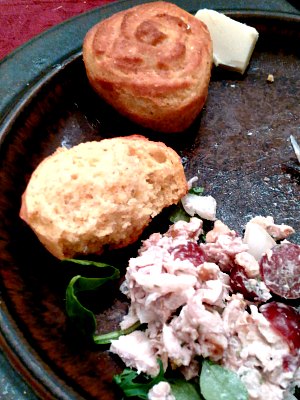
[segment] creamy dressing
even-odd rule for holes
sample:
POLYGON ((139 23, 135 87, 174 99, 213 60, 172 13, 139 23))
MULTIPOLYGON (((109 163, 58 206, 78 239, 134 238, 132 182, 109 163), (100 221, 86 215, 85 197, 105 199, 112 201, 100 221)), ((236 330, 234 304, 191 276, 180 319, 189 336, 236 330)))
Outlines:
MULTIPOLYGON (((258 304, 245 299, 241 293, 233 293, 230 284, 229 272, 235 263, 243 268, 249 279, 249 284, 260 291, 261 301, 267 301, 271 296, 269 290, 260 279, 257 259, 259 255, 248 251, 254 243, 255 238, 248 233, 248 238, 242 238, 220 221, 215 221, 214 229, 207 233, 207 242, 197 245, 198 238, 203 232, 201 218, 191 218, 190 222, 180 221, 172 225, 164 235, 156 233, 143 242, 138 257, 130 259, 125 279, 121 289, 131 302, 128 314, 120 325, 124 329, 137 320, 148 325, 144 333, 137 331, 113 341, 110 350, 120 356, 126 365, 153 376, 160 372, 156 359, 161 358, 165 370, 169 363, 173 369, 179 369, 187 380, 197 376, 199 372, 198 356, 207 358, 236 372, 248 390, 250 400, 285 400, 285 392, 292 384, 298 373, 299 353, 291 355, 290 347, 283 337, 274 331, 266 318, 258 310, 258 304), (193 254, 188 250, 194 248, 193 254)), ((286 227, 282 229, 269 218, 260 217, 249 222, 250 226, 256 226, 265 232, 267 239, 265 243, 260 240, 260 253, 267 251, 269 244, 269 236, 273 241, 270 231, 285 237, 293 230, 286 227)), ((162 400, 173 399, 165 384, 160 387, 153 389, 149 398, 162 400), (166 394, 157 397, 164 389, 166 394)))

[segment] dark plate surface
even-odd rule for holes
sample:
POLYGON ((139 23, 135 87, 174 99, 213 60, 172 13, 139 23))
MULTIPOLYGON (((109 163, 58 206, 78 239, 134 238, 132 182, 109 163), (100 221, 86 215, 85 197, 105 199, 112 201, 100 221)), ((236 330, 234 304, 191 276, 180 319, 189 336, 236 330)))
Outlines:
MULTIPOLYGON (((299 28, 300 18, 295 15, 237 10, 231 13, 240 20, 256 27, 261 35, 245 77, 219 69, 213 71, 208 100, 204 110, 190 129, 185 134, 163 135, 143 129, 120 116, 96 96, 88 85, 79 48, 79 39, 56 54, 29 71, 27 85, 16 74, 14 90, 3 89, 1 116, 0 180, 1 185, 0 206, 1 311, 0 320, 1 344, 11 359, 42 399, 120 399, 111 382, 113 375, 123 368, 122 363, 105 349, 93 348, 77 340, 69 329, 64 312, 64 296, 66 285, 72 276, 82 271, 62 265, 45 251, 30 230, 18 217, 21 195, 33 170, 44 157, 50 154, 59 146, 72 146, 84 141, 137 133, 145 135, 154 140, 162 140, 180 153, 188 179, 196 174, 207 193, 214 195, 218 204, 218 217, 232 228, 241 232, 245 223, 254 215, 273 215, 278 223, 292 224, 297 232, 290 240, 300 243, 300 202, 299 175, 292 173, 296 158, 289 140, 291 133, 299 139, 300 100, 300 32, 299 28), (276 78, 273 84, 267 82, 267 76, 271 73, 276 78)), ((101 291, 96 298, 88 299, 94 307, 102 331, 116 329, 119 320, 126 311, 126 300, 118 293, 118 283, 101 291)), ((111 5, 73 20, 66 28, 58 27, 58 36, 65 28, 71 36, 77 29, 80 40, 89 27, 100 18, 139 2, 130 1, 111 5)), ((136 253, 138 244, 128 249, 104 255, 101 260, 112 262, 124 270, 129 256, 136 253)), ((14 53, 12 62, 33 51, 43 53, 35 41, 21 51, 14 53)), ((165 215, 152 222, 144 236, 155 230, 165 228, 165 215)), ((0 67, 0 72, 5 73, 10 81, 12 72, 6 61, 0 67)), ((192 1, 188 11, 196 11, 199 7, 192 1)), ((184 2, 176 1, 182 7, 184 2)))

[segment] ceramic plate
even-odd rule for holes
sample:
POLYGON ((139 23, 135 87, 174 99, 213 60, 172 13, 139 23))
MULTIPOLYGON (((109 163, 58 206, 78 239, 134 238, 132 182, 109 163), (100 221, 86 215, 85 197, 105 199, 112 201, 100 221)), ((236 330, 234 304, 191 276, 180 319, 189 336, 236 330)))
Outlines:
MULTIPOLYGON (((66 320, 64 309, 65 290, 70 277, 83 271, 60 263, 47 253, 30 230, 18 217, 21 196, 32 172, 41 160, 61 145, 69 147, 84 141, 137 133, 145 135, 154 140, 163 140, 180 154, 188 178, 197 175, 206 192, 214 196, 218 204, 218 217, 234 229, 241 232, 245 223, 255 215, 273 215, 278 223, 292 224, 297 232, 291 240, 300 243, 300 194, 296 158, 289 140, 291 133, 299 139, 300 93, 299 58, 300 18, 295 15, 271 11, 234 9, 220 2, 209 2, 232 16, 257 28, 260 36, 248 70, 244 76, 227 71, 213 70, 208 99, 205 107, 191 128, 184 134, 162 135, 141 128, 123 118, 97 97, 87 82, 80 49, 84 33, 97 21, 115 12, 141 2, 126 1, 89 12, 53 29, 19 49, 0 64, 1 88, 1 161, 0 176, 1 184, 0 207, 1 344, 16 367, 42 399, 117 399, 118 395, 112 383, 112 376, 123 369, 122 363, 105 348, 94 348, 76 339, 66 320), (266 82, 268 74, 274 74, 274 83, 266 82)), ((87 300, 96 314, 101 332, 116 329, 127 306, 125 299, 118 293, 118 282, 87 300)), ((136 254, 137 244, 128 249, 104 255, 101 259, 118 265, 123 272, 129 256, 136 254)), ((165 214, 153 221, 145 234, 164 228, 167 222, 165 214)), ((191 1, 187 11, 194 12, 198 9, 196 1, 191 1)), ((184 1, 176 1, 184 8, 184 1)))

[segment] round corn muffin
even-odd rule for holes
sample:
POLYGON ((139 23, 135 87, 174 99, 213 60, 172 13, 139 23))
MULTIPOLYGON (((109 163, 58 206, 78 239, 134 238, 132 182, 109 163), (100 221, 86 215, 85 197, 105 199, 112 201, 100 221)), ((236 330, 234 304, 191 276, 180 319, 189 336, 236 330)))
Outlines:
POLYGON ((207 97, 212 65, 212 41, 208 30, 205 24, 184 10, 173 4, 159 1, 139 5, 117 13, 93 26, 85 37, 83 45, 83 58, 87 75, 91 85, 98 94, 123 115, 137 123, 156 131, 165 132, 180 132, 189 127, 202 109, 207 97))
POLYGON ((111 249, 124 247, 137 240, 152 218, 161 212, 163 208, 178 202, 187 191, 187 184, 180 158, 176 152, 162 143, 148 140, 142 136, 135 135, 79 144, 71 149, 61 148, 41 162, 32 175, 22 198, 20 217, 29 225, 46 248, 56 257, 60 259, 90 254, 101 254, 106 246, 111 249))

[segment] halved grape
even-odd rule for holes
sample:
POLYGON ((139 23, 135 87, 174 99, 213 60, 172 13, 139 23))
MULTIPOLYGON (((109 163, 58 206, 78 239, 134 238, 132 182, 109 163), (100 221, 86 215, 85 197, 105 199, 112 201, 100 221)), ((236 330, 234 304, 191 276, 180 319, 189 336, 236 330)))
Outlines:
POLYGON ((243 294, 244 298, 251 301, 262 301, 265 299, 261 298, 258 286, 252 285, 247 276, 244 270, 244 268, 236 264, 230 271, 230 284, 231 288, 234 293, 239 293, 243 294))
POLYGON ((260 306, 259 310, 270 323, 273 329, 285 339, 293 350, 300 349, 300 315, 298 311, 293 307, 286 304, 273 301, 260 306))
POLYGON ((272 292, 286 299, 295 299, 300 298, 300 246, 293 243, 282 243, 275 246, 260 259, 260 273, 266 285, 270 290, 272 292))
POLYGON ((205 261, 205 256, 204 252, 197 243, 191 242, 189 242, 186 244, 179 245, 174 248, 174 259, 186 260, 186 259, 190 261, 194 266, 202 265, 205 261))

